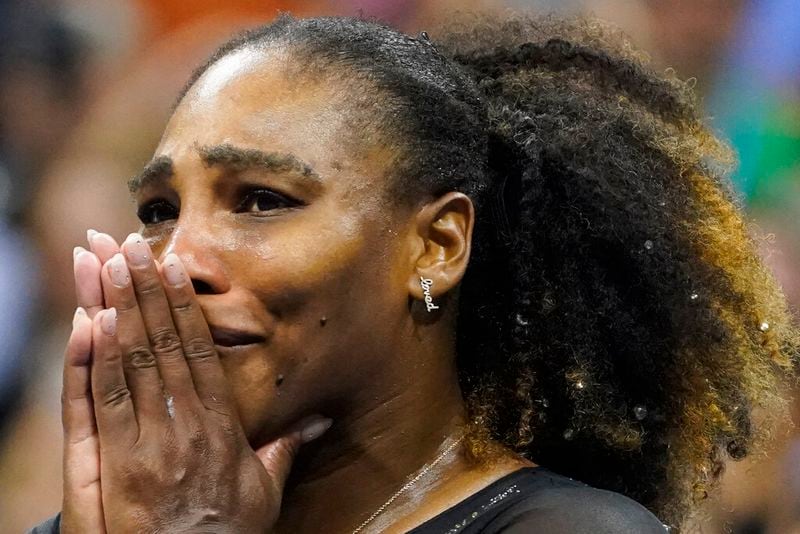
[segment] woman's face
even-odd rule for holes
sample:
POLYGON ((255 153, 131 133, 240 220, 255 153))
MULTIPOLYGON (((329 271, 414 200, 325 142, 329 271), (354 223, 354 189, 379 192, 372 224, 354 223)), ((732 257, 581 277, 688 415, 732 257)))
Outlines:
POLYGON ((153 160, 138 179, 137 204, 145 225, 143 232, 159 258, 173 251, 182 258, 193 280, 233 391, 246 433, 254 446, 268 439, 298 418, 318 412, 336 418, 341 414, 354 414, 391 390, 393 377, 404 369, 392 352, 407 331, 409 262, 404 239, 408 224, 381 197, 390 153, 378 146, 345 149, 344 139, 350 139, 344 90, 324 78, 287 76, 286 67, 292 58, 283 53, 246 50, 227 56, 211 67, 191 89, 169 122, 153 160))

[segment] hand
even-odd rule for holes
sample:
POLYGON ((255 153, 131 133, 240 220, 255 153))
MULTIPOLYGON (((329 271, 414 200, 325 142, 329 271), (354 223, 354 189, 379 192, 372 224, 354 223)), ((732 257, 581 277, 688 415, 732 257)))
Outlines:
POLYGON ((168 254, 159 270, 146 243, 138 234, 132 234, 121 247, 125 255, 115 254, 102 268, 101 277, 107 309, 99 312, 92 322, 92 349, 91 388, 100 448, 100 477, 105 525, 109 532, 267 532, 278 518, 283 487, 299 445, 321 435, 331 422, 316 416, 304 420, 256 453, 247 442, 204 316, 197 302, 190 279, 176 254, 168 254))
POLYGON ((73 321, 73 330, 65 350, 62 396, 62 420, 64 433, 63 468, 64 476, 61 533, 105 533, 101 495, 99 441, 95 421, 90 382, 91 346, 91 319, 105 306, 100 277, 101 265, 120 250, 118 245, 110 236, 89 230, 88 235, 91 252, 77 246, 74 252, 74 275, 78 306, 73 321))

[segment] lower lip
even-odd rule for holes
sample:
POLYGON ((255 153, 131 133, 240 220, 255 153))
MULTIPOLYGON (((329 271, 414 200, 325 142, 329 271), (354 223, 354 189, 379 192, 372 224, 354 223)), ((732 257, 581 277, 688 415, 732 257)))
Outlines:
POLYGON ((239 352, 250 349, 256 347, 259 343, 248 343, 250 344, 232 345, 233 346, 215 344, 215 348, 218 352, 222 353, 229 352, 239 352))

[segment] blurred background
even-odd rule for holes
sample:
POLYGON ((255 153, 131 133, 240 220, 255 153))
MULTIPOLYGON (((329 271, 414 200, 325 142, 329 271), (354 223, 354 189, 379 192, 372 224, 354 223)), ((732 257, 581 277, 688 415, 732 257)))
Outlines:
MULTIPOLYGON (((20 533, 58 511, 61 504, 61 431, 60 416, 61 360, 74 306, 70 250, 85 243, 85 230, 93 227, 121 239, 138 227, 125 182, 151 158, 174 99, 192 69, 233 32, 268 21, 281 9, 299 15, 373 15, 409 32, 423 31, 446 19, 454 10, 528 9, 541 12, 592 13, 625 29, 635 44, 647 50, 658 68, 674 68, 680 77, 695 79, 712 127, 734 144, 741 160, 734 180, 760 235, 765 258, 774 269, 795 309, 800 303, 800 0, 307 0, 0 0, 0 532, 20 533)), ((704 515, 691 532, 800 533, 800 434, 786 430, 766 456, 729 464, 720 494, 709 501, 704 515)), ((794 417, 800 423, 800 405, 794 417)))

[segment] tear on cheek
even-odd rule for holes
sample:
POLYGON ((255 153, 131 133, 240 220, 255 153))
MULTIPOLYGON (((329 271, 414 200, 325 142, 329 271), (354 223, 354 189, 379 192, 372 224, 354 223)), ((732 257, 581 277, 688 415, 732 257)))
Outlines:
POLYGON ((161 247, 166 241, 168 236, 169 235, 163 232, 153 234, 149 235, 146 232, 143 236, 145 241, 152 250, 154 250, 154 254, 157 256, 159 255, 155 253, 155 249, 161 247))

